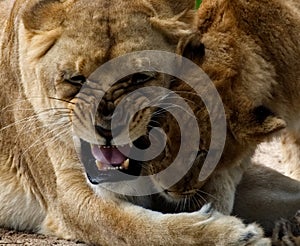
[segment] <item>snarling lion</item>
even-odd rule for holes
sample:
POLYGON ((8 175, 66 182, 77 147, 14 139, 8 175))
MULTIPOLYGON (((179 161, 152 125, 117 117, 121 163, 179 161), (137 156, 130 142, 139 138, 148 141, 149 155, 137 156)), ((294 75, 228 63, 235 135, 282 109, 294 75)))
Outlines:
MULTIPOLYGON (((90 77, 98 67, 115 58, 135 51, 152 50, 175 52, 179 40, 187 40, 193 33, 194 1, 179 1, 151 0, 132 1, 98 0, 94 1, 74 0, 16 0, 0 2, 1 26, 0 76, 1 80, 0 101, 1 108, 0 127, 1 131, 0 178, 0 226, 35 232, 102 245, 269 245, 269 240, 264 238, 262 229, 256 224, 246 225, 236 217, 221 214, 206 204, 197 212, 172 214, 149 209, 164 210, 158 206, 160 197, 174 198, 174 193, 167 191, 161 196, 134 197, 117 194, 113 188, 126 190, 129 180, 118 180, 126 177, 138 179, 142 175, 152 174, 159 165, 170 161, 166 151, 153 160, 137 161, 127 156, 135 146, 141 149, 147 148, 152 139, 148 132, 158 124, 165 130, 166 148, 171 154, 179 148, 173 120, 166 121, 168 114, 154 107, 145 107, 135 113, 128 124, 126 109, 116 116, 112 113, 124 98, 137 89, 144 87, 160 87, 176 90, 187 100, 183 83, 166 74, 140 71, 123 78, 112 84, 115 75, 110 73, 94 77, 90 77), (128 125, 131 142, 123 142, 112 134, 121 135, 126 127, 128 125), (90 102, 97 99, 98 91, 104 97, 94 109, 85 106, 96 106, 90 102), (112 117, 117 117, 120 124, 111 130, 112 117), (95 115, 88 114, 93 109, 95 115)), ((267 105, 262 108, 261 125, 255 124, 258 137, 285 127, 283 120, 264 115, 267 105)), ((124 101, 123 108, 134 111, 148 100, 143 92, 124 101)), ((230 150, 229 146, 225 151, 228 159, 235 163, 220 164, 217 170, 228 170, 241 168, 229 154, 238 153, 239 149, 230 150)), ((195 163, 188 174, 198 171, 205 154, 207 142, 201 143, 195 163)), ((252 116, 244 118, 237 113, 235 125, 230 126, 237 129, 243 123, 248 131, 252 123, 252 116)), ((210 182, 218 194, 222 194, 222 185, 216 185, 219 175, 212 173, 209 180, 202 182, 209 187, 210 182)), ((200 121, 206 122, 206 113, 199 110, 202 104, 198 98, 199 104, 194 110, 200 121)), ((148 61, 136 59, 135 63, 123 64, 138 67, 148 61)), ((165 180, 153 180, 147 185, 156 188, 165 180)), ((233 201, 223 209, 217 205, 213 206, 223 212, 232 209, 233 201)), ((238 137, 248 140, 253 135, 242 131, 238 137)), ((239 171, 232 186, 238 183, 241 176, 239 171)), ((186 42, 184 55, 189 56, 189 47, 186 42)), ((263 62, 254 67, 265 68, 263 62)), ((234 195, 230 189, 230 197, 234 195)))

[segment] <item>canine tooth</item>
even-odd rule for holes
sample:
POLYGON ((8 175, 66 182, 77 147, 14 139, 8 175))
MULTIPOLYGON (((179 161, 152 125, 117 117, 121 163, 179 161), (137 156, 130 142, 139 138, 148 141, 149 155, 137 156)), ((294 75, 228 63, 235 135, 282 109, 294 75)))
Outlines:
POLYGON ((134 146, 133 145, 131 141, 129 144, 130 148, 134 146))
POLYGON ((102 170, 103 169, 103 165, 100 161, 96 160, 96 165, 98 169, 98 170, 102 170))
POLYGON ((128 169, 129 165, 129 159, 128 159, 124 161, 122 165, 122 169, 123 167, 126 171, 128 169))

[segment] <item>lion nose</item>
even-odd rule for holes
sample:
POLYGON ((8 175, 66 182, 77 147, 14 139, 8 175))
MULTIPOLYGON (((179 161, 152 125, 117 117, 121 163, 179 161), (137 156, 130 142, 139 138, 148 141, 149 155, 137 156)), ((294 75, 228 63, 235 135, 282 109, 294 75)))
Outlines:
POLYGON ((109 144, 113 138, 119 135, 120 135, 124 128, 124 126, 123 125, 119 125, 115 127, 112 129, 108 129, 98 125, 96 125, 95 128, 96 132, 101 136, 106 139, 106 140, 109 144))
POLYGON ((98 111, 103 117, 107 118, 111 118, 115 109, 115 105, 111 101, 107 101, 103 99, 100 103, 98 107, 98 111))
POLYGON ((103 128, 102 126, 97 126, 99 125, 95 126, 96 132, 100 135, 108 140, 111 140, 112 138, 112 133, 110 129, 103 128))

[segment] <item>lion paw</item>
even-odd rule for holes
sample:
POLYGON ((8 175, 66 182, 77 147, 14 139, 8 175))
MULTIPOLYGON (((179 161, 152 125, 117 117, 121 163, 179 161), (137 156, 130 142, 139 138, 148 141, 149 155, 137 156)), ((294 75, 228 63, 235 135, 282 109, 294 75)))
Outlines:
POLYGON ((238 230, 239 234, 238 237, 239 237, 237 246, 238 245, 249 245, 264 246, 271 245, 271 243, 270 239, 262 237, 264 235, 262 230, 258 225, 254 224, 251 224, 247 226, 245 227, 247 228, 238 230))
POLYGON ((225 216, 218 212, 214 211, 210 205, 206 205, 198 212, 187 214, 182 213, 174 217, 169 221, 169 225, 176 226, 178 231, 182 231, 184 236, 190 239, 185 243, 196 245, 212 245, 225 246, 229 245, 234 246, 251 246, 249 245, 268 246, 272 245, 270 239, 264 238, 263 230, 256 224, 245 225, 241 220, 233 216, 225 216))
POLYGON ((264 234, 262 229, 256 224, 254 224, 244 225, 239 219, 235 218, 234 219, 236 220, 234 225, 228 225, 226 229, 227 231, 227 238, 225 242, 224 240, 224 244, 219 244, 222 245, 226 245, 247 246, 253 245, 257 246, 270 246, 271 244, 271 240, 267 238, 264 238, 264 234))
POLYGON ((272 241, 274 246, 296 246, 300 245, 300 209, 295 216, 295 217, 290 220, 282 219, 277 222, 273 231, 272 241))

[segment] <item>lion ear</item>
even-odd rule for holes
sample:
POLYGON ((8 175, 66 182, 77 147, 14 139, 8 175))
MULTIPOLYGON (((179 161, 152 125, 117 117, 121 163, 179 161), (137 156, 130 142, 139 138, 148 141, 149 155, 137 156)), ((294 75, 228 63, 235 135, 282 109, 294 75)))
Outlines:
POLYGON ((195 5, 195 1, 189 1, 191 0, 183 1, 170 1, 164 0, 162 1, 154 1, 153 8, 157 10, 155 16, 151 18, 151 22, 153 26, 159 29, 171 40, 176 44, 180 38, 184 37, 193 33, 194 25, 196 16, 195 5), (161 3, 158 6, 157 2, 161 3))
POLYGON ((190 10, 195 9, 196 5, 196 1, 194 0, 178 0, 174 1, 165 0, 165 4, 170 6, 172 10, 175 15, 187 10, 190 10))
POLYGON ((27 30, 42 31, 48 31, 53 30, 60 26, 64 19, 65 13, 65 7, 66 1, 52 0, 40 0, 38 1, 33 1, 29 3, 25 10, 23 14, 22 19, 24 25, 27 30))
POLYGON ((230 126, 233 131, 236 138, 242 142, 260 142, 274 136, 278 132, 286 127, 286 122, 278 117, 272 112, 264 106, 260 106, 255 108, 249 112, 241 113, 237 113, 240 115, 235 115, 230 121, 230 126))
POLYGON ((23 51, 27 53, 27 56, 30 61, 34 61, 38 59, 44 55, 53 45, 62 33, 61 24, 64 20, 65 10, 64 2, 57 0, 42 0, 38 1, 32 1, 26 8, 22 16, 22 21, 23 25, 22 34, 20 37, 25 45, 22 46, 23 51))
POLYGON ((198 65, 205 55, 205 47, 204 43, 201 42, 201 36, 198 32, 194 32, 193 34, 187 35, 180 39, 177 46, 177 51, 176 53, 185 57, 191 60, 198 65))

